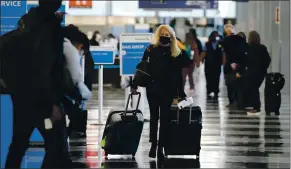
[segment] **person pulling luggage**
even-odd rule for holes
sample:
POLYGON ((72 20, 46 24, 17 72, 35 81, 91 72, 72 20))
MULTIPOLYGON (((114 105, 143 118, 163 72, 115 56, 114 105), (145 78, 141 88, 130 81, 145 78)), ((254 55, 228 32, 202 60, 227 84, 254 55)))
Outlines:
POLYGON ((270 64, 271 60, 271 58, 267 50, 266 46, 264 46, 261 42, 260 36, 256 31, 252 31, 249 33, 248 44, 249 44, 248 49, 247 62, 246 67, 247 69, 244 76, 244 82, 245 103, 245 107, 249 108, 248 110, 248 114, 256 114, 260 112, 261 110, 260 94, 259 89, 264 80, 267 73, 267 70, 270 64))
MULTIPOLYGON (((167 141, 166 139, 166 135, 169 117, 168 118, 174 98, 180 98, 182 99, 186 97, 184 90, 182 76, 182 69, 193 62, 186 56, 182 54, 177 44, 177 41, 174 30, 168 25, 160 25, 155 34, 155 39, 154 43, 149 46, 145 51, 143 56, 142 61, 147 62, 149 67, 148 72, 151 76, 151 80, 148 83, 146 87, 147 96, 150 109, 150 136, 151 148, 149 154, 149 158, 155 158, 157 154, 159 158, 164 158, 164 147, 167 141), (159 138, 157 137, 158 129, 158 121, 160 118, 159 138)), ((136 73, 133 83, 132 91, 136 91, 139 84, 138 78, 136 73)))

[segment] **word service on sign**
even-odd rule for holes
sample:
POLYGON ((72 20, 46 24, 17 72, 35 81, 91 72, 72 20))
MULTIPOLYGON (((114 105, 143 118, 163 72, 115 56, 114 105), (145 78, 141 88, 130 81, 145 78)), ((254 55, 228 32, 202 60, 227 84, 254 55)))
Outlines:
POLYGON ((128 34, 121 34, 120 37, 120 59, 121 57, 120 66, 120 72, 121 76, 133 76, 135 73, 137 64, 139 63, 143 56, 144 52, 148 46, 149 46, 152 41, 153 34, 149 33, 130 33, 128 34))
POLYGON ((26 0, 16 1, 2 0, 4 1, 1 1, 1 10, 0 8, 1 14, 1 28, 0 35, 2 35, 13 30, 17 28, 17 25, 18 21, 22 15, 23 16, 26 12, 26 0))

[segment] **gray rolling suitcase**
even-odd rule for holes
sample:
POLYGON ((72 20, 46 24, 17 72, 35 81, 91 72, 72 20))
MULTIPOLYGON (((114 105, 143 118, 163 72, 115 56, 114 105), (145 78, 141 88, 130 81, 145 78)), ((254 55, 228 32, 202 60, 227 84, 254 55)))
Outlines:
POLYGON ((106 158, 108 154, 117 155, 131 155, 134 157, 137 151, 140 140, 144 122, 143 115, 141 111, 138 108, 140 102, 141 94, 137 92, 138 97, 138 101, 136 109, 130 110, 128 108, 131 99, 134 94, 130 94, 128 98, 127 103, 125 110, 111 110, 108 116, 103 135, 101 143, 101 147, 104 149, 106 158))

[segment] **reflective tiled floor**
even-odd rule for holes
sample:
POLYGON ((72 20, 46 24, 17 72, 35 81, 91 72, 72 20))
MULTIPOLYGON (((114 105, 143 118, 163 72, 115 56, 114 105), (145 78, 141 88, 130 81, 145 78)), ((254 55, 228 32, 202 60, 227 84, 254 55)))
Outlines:
MULTIPOLYGON (((263 109, 261 115, 253 116, 248 116, 246 112, 230 111, 225 107, 228 103, 225 88, 223 83, 221 83, 221 92, 218 101, 208 100, 205 95, 205 79, 202 70, 200 73, 194 72, 196 87, 194 95, 195 103, 201 107, 203 112, 203 126, 201 143, 202 147, 201 153, 199 161, 194 159, 194 157, 171 157, 163 163, 163 168, 289 168, 290 158, 290 145, 289 120, 290 108, 288 95, 283 95, 282 100, 281 113, 280 117, 271 116, 267 117, 263 109)), ((109 156, 109 160, 105 160, 104 155, 99 145, 100 137, 103 133, 104 125, 98 125, 98 111, 97 90, 95 90, 93 99, 88 103, 89 115, 87 135, 87 139, 80 139, 70 140, 71 144, 71 152, 76 168, 155 168, 159 167, 155 161, 151 161, 148 157, 148 152, 150 144, 148 143, 149 127, 149 123, 145 123, 140 144, 135 160, 125 156, 109 156)), ((124 91, 120 89, 115 89, 105 88, 104 95, 104 109, 102 113, 102 120, 104 124, 109 110, 113 108, 120 108, 124 107, 125 101, 124 102, 125 95, 124 91)), ((27 154, 25 161, 26 167, 30 168, 39 166, 43 153, 43 149, 31 148, 27 154)), ((148 105, 143 113, 148 114, 148 105)))

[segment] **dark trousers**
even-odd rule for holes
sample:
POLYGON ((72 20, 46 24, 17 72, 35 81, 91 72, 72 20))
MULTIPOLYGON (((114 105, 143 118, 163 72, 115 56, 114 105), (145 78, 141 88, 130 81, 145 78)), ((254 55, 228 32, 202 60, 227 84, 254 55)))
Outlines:
POLYGON ((227 92, 229 103, 230 104, 234 104, 235 100, 235 98, 236 86, 232 84, 233 85, 227 85, 227 92))
POLYGON ((172 97, 167 93, 163 91, 160 87, 155 86, 151 86, 147 88, 147 95, 150 111, 150 142, 153 144, 157 144, 157 140, 160 147, 164 145, 166 140, 165 141, 166 136, 167 128, 169 120, 169 115, 171 107, 173 101, 173 97, 172 97), (158 122, 160 118, 159 138, 159 142, 157 138, 158 128, 158 122))
POLYGON ((206 83, 207 94, 209 94, 213 92, 216 94, 214 95, 218 95, 219 91, 220 76, 221 72, 221 68, 215 69, 211 69, 213 70, 205 68, 205 73, 206 81, 207 85, 206 83))
POLYGON ((42 168, 56 168, 67 167, 71 163, 69 156, 67 138, 66 134, 65 121, 61 120, 56 122, 51 130, 46 130, 44 126, 44 119, 36 117, 37 113, 41 113, 36 107, 32 100, 27 101, 23 98, 12 97, 13 103, 13 135, 12 140, 7 157, 5 168, 20 168, 23 157, 25 153, 29 146, 29 140, 34 128, 38 129, 44 139, 45 149, 46 153, 43 161, 42 168))
POLYGON ((244 88, 243 84, 241 79, 237 79, 233 84, 229 85, 227 85, 227 90, 229 102, 230 106, 231 105, 236 107, 231 107, 233 108, 242 110, 243 108, 244 110, 244 98, 245 92, 243 88, 244 88))
POLYGON ((245 106, 248 107, 253 107, 254 110, 260 110, 261 106, 260 98, 260 94, 259 89, 264 80, 265 76, 265 75, 261 74, 263 75, 253 76, 247 77, 244 81, 244 88, 245 98, 244 96, 245 106))
POLYGON ((183 70, 182 76, 183 74, 183 83, 184 87, 186 83, 186 79, 188 75, 190 85, 190 89, 194 89, 194 81, 193 76, 194 68, 194 64, 191 64, 189 67, 183 68, 182 72, 183 70))

